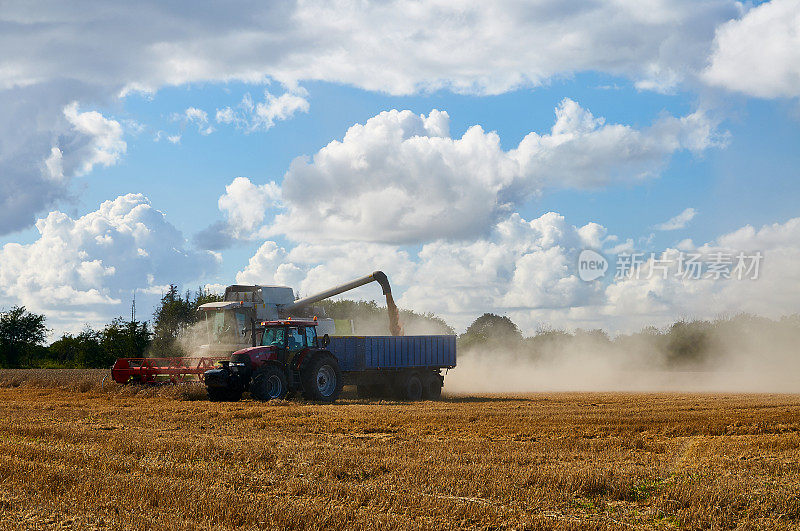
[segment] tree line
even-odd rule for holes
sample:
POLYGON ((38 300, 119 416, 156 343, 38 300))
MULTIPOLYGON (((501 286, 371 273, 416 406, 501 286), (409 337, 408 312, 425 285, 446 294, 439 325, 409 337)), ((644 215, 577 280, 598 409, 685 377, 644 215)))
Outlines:
MULTIPOLYGON (((548 359, 578 351, 600 356, 612 356, 621 352, 638 355, 643 365, 669 367, 699 367, 712 362, 722 353, 756 340, 755 346, 795 352, 800 342, 800 314, 775 320, 744 314, 713 320, 681 320, 661 329, 647 327, 636 333, 619 335, 611 339, 602 329, 567 331, 543 327, 526 337, 509 317, 486 313, 476 319, 458 338, 459 353, 464 356, 503 353, 530 360, 548 359)), ((17 307, 0 314, 0 367, 108 368, 118 357, 178 356, 187 355, 176 340, 198 320, 198 307, 204 303, 218 301, 223 297, 202 289, 183 293, 173 284, 160 300, 151 322, 116 318, 99 330, 87 326, 78 334, 66 333, 49 345, 45 345, 48 332, 45 316, 17 307)), ((366 335, 388 334, 387 310, 373 301, 323 300, 316 308, 329 318, 352 320, 356 333, 366 335)), ((437 315, 401 310, 401 320, 406 334, 455 334, 454 329, 437 315)))
POLYGON ((5 312, 0 312, 0 367, 10 368, 25 367, 58 368, 109 368, 119 357, 176 356, 182 355, 175 342, 181 332, 198 320, 197 308, 202 304, 219 300, 223 298, 199 287, 194 293, 188 291, 182 294, 176 285, 170 285, 154 312, 152 322, 118 317, 98 330, 87 325, 77 334, 65 333, 49 345, 45 345, 49 332, 44 315, 28 311, 24 306, 16 306, 5 312))

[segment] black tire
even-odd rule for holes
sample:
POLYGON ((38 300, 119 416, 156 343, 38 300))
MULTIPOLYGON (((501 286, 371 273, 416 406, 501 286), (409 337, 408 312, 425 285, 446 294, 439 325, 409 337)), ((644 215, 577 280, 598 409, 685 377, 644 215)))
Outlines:
POLYGON ((312 353, 310 359, 303 361, 304 366, 300 373, 303 390, 303 397, 308 400, 329 403, 334 402, 340 395, 343 384, 343 377, 337 361, 332 355, 324 353, 312 353))
POLYGON ((223 388, 211 387, 207 387, 207 393, 209 401, 216 402, 225 401, 227 396, 227 389, 223 388))
POLYGON ((423 398, 426 400, 441 400, 442 384, 442 380, 439 374, 431 372, 425 374, 422 379, 423 389, 423 398))
POLYGON ((242 389, 230 389, 228 392, 228 401, 235 402, 236 402, 240 401, 242 397, 243 391, 242 389))
POLYGON ((239 401, 242 395, 242 391, 232 390, 227 388, 215 387, 207 387, 207 392, 209 400, 213 402, 235 401, 239 401))
POLYGON ((413 373, 401 375, 398 381, 397 392, 398 398, 402 400, 415 401, 421 400, 423 396, 423 384, 419 374, 415 372, 413 373))
POLYGON ((253 380, 250 389, 251 397, 256 400, 267 401, 271 399, 285 399, 288 392, 288 382, 284 371, 274 365, 268 365, 258 370, 253 380))

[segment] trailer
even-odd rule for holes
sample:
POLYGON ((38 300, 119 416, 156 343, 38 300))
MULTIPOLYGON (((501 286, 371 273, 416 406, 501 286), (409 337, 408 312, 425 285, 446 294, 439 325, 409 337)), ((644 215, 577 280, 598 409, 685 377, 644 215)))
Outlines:
POLYGON ((260 323, 263 328, 261 345, 237 351, 219 367, 204 372, 204 380, 211 401, 237 401, 246 393, 256 400, 282 399, 292 394, 300 394, 307 399, 322 402, 335 402, 345 384, 355 385, 361 397, 390 397, 407 400, 440 399, 446 371, 456 366, 456 336, 373 336, 341 337, 317 336, 317 320, 288 319, 260 323))
POLYGON ((328 349, 338 361, 346 385, 356 385, 359 397, 370 397, 393 396, 406 400, 436 399, 440 397, 445 372, 456 366, 456 337, 452 335, 428 335, 424 336, 371 336, 331 337, 328 349))

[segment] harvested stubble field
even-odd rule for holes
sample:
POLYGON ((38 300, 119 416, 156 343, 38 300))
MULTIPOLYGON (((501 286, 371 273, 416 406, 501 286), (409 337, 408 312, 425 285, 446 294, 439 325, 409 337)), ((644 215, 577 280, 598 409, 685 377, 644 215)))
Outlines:
POLYGON ((144 390, 99 384, 101 372, 0 373, 0 523, 4 528, 159 529, 369 528, 550 528, 587 529, 738 528, 800 528, 800 395, 536 394, 521 396, 449 397, 438 403, 371 402, 347 398, 330 407, 291 401, 271 402, 209 403, 195 385, 144 390))

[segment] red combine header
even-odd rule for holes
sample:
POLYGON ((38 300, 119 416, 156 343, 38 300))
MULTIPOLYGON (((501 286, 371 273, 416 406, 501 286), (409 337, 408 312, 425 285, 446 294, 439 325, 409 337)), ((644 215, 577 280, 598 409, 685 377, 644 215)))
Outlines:
POLYGON ((121 384, 134 383, 146 384, 161 383, 178 383, 194 381, 203 381, 203 375, 206 371, 214 368, 217 362, 230 359, 226 357, 204 357, 194 358, 182 357, 160 358, 123 358, 117 359, 112 368, 111 373, 114 381, 121 384))

